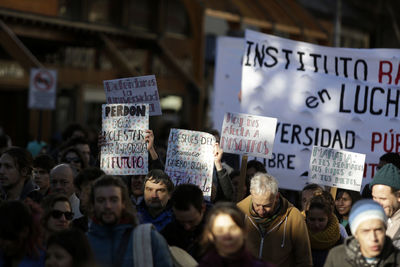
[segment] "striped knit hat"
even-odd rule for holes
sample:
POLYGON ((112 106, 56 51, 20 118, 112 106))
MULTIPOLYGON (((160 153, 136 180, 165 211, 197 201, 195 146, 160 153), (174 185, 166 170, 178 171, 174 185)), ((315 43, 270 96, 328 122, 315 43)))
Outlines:
POLYGON ((354 235, 359 225, 363 222, 372 219, 378 219, 384 222, 386 227, 387 218, 383 209, 378 203, 374 201, 369 199, 364 199, 366 200, 361 200, 356 202, 353 206, 350 213, 349 218, 349 222, 351 231, 353 235, 354 235))

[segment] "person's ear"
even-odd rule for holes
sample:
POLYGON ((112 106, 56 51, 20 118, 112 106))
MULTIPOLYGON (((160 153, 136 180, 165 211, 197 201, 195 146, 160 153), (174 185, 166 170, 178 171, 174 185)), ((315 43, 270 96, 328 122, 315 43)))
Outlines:
POLYGON ((212 233, 210 231, 207 235, 208 238, 210 242, 214 242, 214 237, 212 233))

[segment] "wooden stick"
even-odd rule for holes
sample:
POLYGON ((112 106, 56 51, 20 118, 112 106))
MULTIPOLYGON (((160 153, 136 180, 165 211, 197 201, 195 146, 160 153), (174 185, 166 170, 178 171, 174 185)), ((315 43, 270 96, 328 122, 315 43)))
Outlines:
POLYGON ((244 190, 246 179, 247 165, 248 157, 247 155, 243 155, 242 158, 240 174, 238 189, 237 196, 237 202, 241 201, 244 198, 245 194, 245 190, 244 190))
POLYGON ((331 187, 330 190, 330 192, 334 200, 336 199, 337 189, 337 187, 331 187))

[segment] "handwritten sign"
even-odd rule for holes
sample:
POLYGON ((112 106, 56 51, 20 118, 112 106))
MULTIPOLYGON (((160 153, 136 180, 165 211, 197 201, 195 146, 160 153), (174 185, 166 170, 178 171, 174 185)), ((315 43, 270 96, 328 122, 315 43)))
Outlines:
POLYGON ((225 114, 221 134, 222 132, 221 141, 221 147, 225 152, 239 154, 245 154, 257 157, 271 158, 277 122, 277 118, 272 118, 259 116, 255 116, 247 114, 231 113, 229 112, 225 114))
POLYGON ((211 195, 212 182, 214 158, 213 154, 215 142, 215 137, 210 134, 202 132, 178 129, 171 129, 168 142, 167 158, 166 160, 165 171, 171 178, 173 182, 177 185, 184 183, 189 183, 197 185, 201 188, 205 197, 209 198, 211 195))
POLYGON ((148 128, 149 120, 149 104, 143 104, 135 105, 129 104, 104 104, 102 107, 102 133, 105 138, 106 145, 102 146, 100 166, 103 171, 111 175, 136 175, 148 173, 148 159, 147 144, 144 139, 145 132, 148 128))
POLYGON ((331 186, 360 192, 364 170, 365 154, 362 154, 327 148, 314 146, 311 153, 310 165, 309 182, 324 185, 331 186))
POLYGON ((159 99, 157 84, 156 80, 155 75, 147 75, 149 76, 144 76, 110 80, 103 81, 104 85, 104 89, 106 94, 107 104, 132 103, 130 104, 149 103, 149 112, 150 116, 162 115, 159 99))

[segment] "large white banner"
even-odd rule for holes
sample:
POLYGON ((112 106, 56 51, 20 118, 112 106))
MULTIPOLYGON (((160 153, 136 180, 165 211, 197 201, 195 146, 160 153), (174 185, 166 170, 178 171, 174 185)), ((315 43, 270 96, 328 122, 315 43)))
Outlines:
POLYGON ((276 159, 267 163, 267 170, 278 178, 281 187, 289 189, 301 189, 307 180, 307 174, 312 146, 332 148, 366 154, 366 159, 363 184, 369 182, 375 171, 379 156, 387 152, 400 152, 399 112, 400 96, 400 50, 392 49, 355 49, 324 47, 277 37, 248 30, 246 32, 242 73, 242 112, 252 114, 278 118, 278 122, 274 148, 276 159))
POLYGON ((233 112, 240 113, 240 107, 239 96, 241 84, 241 76, 242 60, 244 48, 244 38, 238 38, 221 36, 217 38, 216 57, 214 79, 214 90, 212 108, 212 113, 213 129, 221 130, 224 118, 225 112, 233 112))

